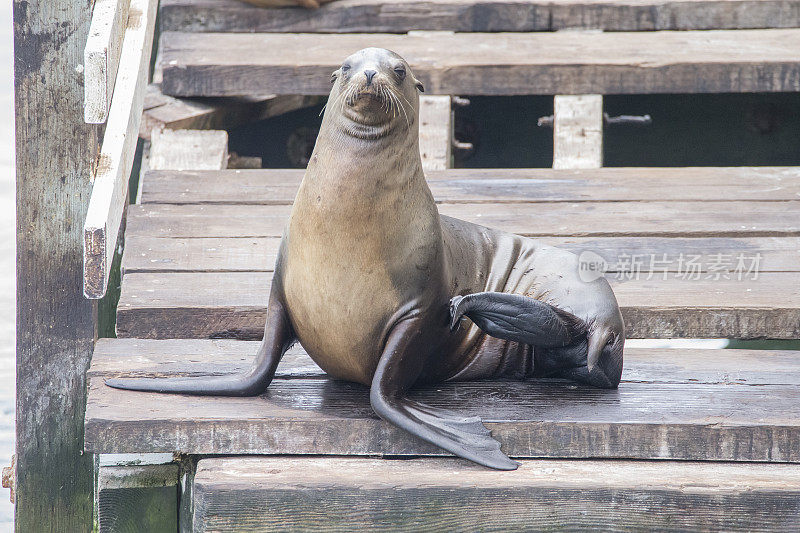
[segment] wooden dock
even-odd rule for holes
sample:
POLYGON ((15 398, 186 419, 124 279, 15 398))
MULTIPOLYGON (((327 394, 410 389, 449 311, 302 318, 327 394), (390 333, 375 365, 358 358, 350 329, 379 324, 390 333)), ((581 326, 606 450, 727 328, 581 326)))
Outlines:
MULTIPOLYGON (((428 180, 441 213, 536 238, 603 261, 622 309, 629 338, 800 339, 800 167, 602 168, 602 131, 583 136, 602 120, 602 94, 652 93, 800 92, 800 1, 644 0, 640 2, 411 0, 390 5, 380 0, 339 0, 316 10, 255 8, 233 0, 162 0, 160 62, 135 129, 149 142, 149 171, 143 172, 138 200, 126 208, 116 339, 98 339, 89 371, 84 448, 92 454, 175 453, 180 475, 169 469, 159 487, 177 485, 181 495, 173 516, 183 530, 426 530, 545 529, 792 530, 800 526, 800 353, 774 350, 627 349, 620 390, 597 390, 562 381, 449 383, 415 390, 417 400, 482 417, 509 455, 523 460, 518 472, 493 473, 452 457, 375 417, 363 386, 330 380, 297 345, 284 359, 269 390, 255 398, 223 398, 149 394, 108 388, 102 380, 110 376, 185 376, 230 374, 250 365, 261 337, 277 245, 304 171, 229 168, 224 130, 202 137, 198 129, 218 130, 312 104, 329 91, 329 73, 350 53, 365 46, 386 46, 404 55, 428 88, 423 147, 428 180), (556 94, 554 169, 453 169, 451 96, 556 94), (582 109, 563 126, 568 109, 582 109)), ((136 523, 136 513, 103 494, 120 487, 151 490, 138 469, 125 484, 99 488, 100 504, 136 523)), ((112 249, 116 235, 110 226, 102 234, 112 249)), ((94 277, 86 287, 105 286, 94 277)))

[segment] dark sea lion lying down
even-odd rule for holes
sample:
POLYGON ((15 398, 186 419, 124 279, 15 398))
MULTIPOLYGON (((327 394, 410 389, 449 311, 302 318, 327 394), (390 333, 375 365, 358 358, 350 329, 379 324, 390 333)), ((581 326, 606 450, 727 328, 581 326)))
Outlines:
POLYGON ((423 173, 418 143, 418 91, 423 89, 404 60, 392 51, 370 48, 351 55, 333 75, 331 91, 318 138, 281 243, 271 288, 264 338, 253 367, 244 374, 201 378, 142 379, 108 379, 107 384, 117 388, 208 395, 259 395, 270 383, 283 353, 298 340, 313 360, 331 376, 369 385, 371 406, 381 418, 454 454, 492 468, 513 469, 518 465, 503 454, 479 419, 463 417, 410 400, 406 392, 417 383, 501 377, 555 376, 606 388, 617 387, 622 373, 624 326, 614 294, 604 277, 587 282, 580 279, 576 255, 532 240, 439 215, 423 173), (459 327, 465 315, 474 324, 459 327))

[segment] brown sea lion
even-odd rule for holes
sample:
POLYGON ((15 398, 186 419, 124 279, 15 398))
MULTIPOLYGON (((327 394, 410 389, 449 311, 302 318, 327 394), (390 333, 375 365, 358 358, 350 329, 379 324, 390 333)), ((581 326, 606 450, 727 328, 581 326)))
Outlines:
POLYGON ((406 393, 414 384, 480 378, 546 376, 565 377, 600 387, 617 387, 622 372, 624 327, 614 294, 604 278, 582 281, 576 255, 532 240, 440 215, 423 174, 418 143, 418 93, 423 88, 401 56, 387 50, 371 48, 352 54, 332 76, 333 86, 312 157, 298 192, 280 248, 271 289, 265 335, 254 366, 245 374, 222 377, 155 379, 108 379, 108 385, 129 389, 211 395, 258 395, 270 384, 282 354, 298 339, 314 361, 331 376, 370 385, 371 406, 381 418, 455 454, 495 469, 513 469, 518 464, 506 457, 479 419, 463 417, 409 400, 406 393), (464 315, 473 321, 468 327, 460 327, 464 315))

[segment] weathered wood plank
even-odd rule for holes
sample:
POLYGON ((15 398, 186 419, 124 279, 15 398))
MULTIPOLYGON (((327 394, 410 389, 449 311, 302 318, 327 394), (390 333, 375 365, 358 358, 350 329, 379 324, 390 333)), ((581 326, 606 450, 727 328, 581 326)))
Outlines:
POLYGON ((800 525, 797 500, 800 493, 800 469, 795 465, 746 465, 679 462, 591 461, 524 460, 516 472, 494 472, 456 459, 423 459, 410 461, 346 458, 217 458, 200 460, 194 482, 194 525, 197 532, 265 528, 330 531, 436 531, 587 530, 620 531, 643 530, 796 530, 800 525))
MULTIPOLYGON (((566 170, 560 169, 454 169, 425 172, 436 201, 447 203, 470 202, 571 202, 594 201, 757 200, 772 201, 797 199, 800 195, 800 167, 697 167, 675 168, 621 168, 608 168, 566 170)), ((148 173, 142 196, 142 203, 243 204, 291 204, 305 171, 290 169, 263 169, 254 171, 188 172, 161 171, 148 173)))
MULTIPOLYGON (((724 384, 670 383, 625 383, 617 390, 594 389, 562 381, 536 380, 525 382, 500 381, 448 383, 413 390, 410 397, 434 407, 445 408, 467 416, 481 416, 509 455, 523 457, 581 457, 789 462, 800 462, 800 409, 797 386, 767 385, 756 387, 724 384)), ((368 387, 326 379, 275 379, 263 395, 249 398, 161 395, 113 389, 104 384, 102 378, 91 378, 86 421, 86 449, 94 453, 155 452, 177 451, 193 454, 314 454, 359 455, 367 454, 440 455, 442 451, 379 419, 370 408, 368 387)))
POLYGON ((267 10, 255 8, 237 0, 161 0, 161 23, 164 31, 227 32, 394 32, 403 33, 413 30, 447 30, 461 32, 514 32, 551 31, 576 28, 615 31, 686 30, 800 27, 800 2, 785 0, 646 0, 624 1, 586 0, 496 0, 479 2, 467 0, 408 0, 399 5, 388 5, 381 0, 340 0, 323 6, 311 16, 302 8, 275 9, 267 10))
POLYGON ((149 69, 157 6, 157 0, 131 0, 129 18, 119 64, 119 73, 115 84, 113 101, 110 108, 102 146, 94 174, 94 184, 84 225, 84 293, 87 298, 100 299, 105 293, 116 247, 116 243, 128 195, 128 185, 134 157, 142 111, 144 95, 149 69))
POLYGON ((452 166, 452 143, 454 122, 450 96, 421 96, 419 106, 419 143, 422 162, 424 171, 444 170, 452 166))
MULTIPOLYGON (((737 263, 740 256, 744 261, 759 261, 759 272, 800 272, 800 237, 697 238, 643 237, 541 237, 540 241, 567 249, 579 255, 583 252, 595 252, 607 262, 607 272, 630 272, 635 264, 640 264, 640 271, 646 275, 651 272, 660 277, 663 271, 676 273, 681 271, 681 257, 686 262, 690 257, 700 272, 708 272, 708 267, 721 258, 737 263)), ((276 237, 254 238, 176 238, 129 235, 126 239, 126 252, 121 260, 123 273, 146 272, 272 272, 276 259, 280 239, 276 237)))
MULTIPOLYGON (((610 277, 626 323, 626 333, 629 338, 797 338, 800 334, 800 274, 784 272, 759 274, 757 279, 704 279, 682 279, 671 275, 663 280, 659 274, 648 280, 646 275, 620 280, 610 277)), ((271 272, 229 272, 223 273, 133 273, 124 276, 117 317, 117 334, 121 337, 154 338, 220 338, 259 339, 263 333, 271 272)))
MULTIPOLYGON (((14 98, 16 134, 16 402, 16 442, 15 510, 14 525, 17 531, 85 532, 92 529, 92 458, 83 451, 83 421, 86 402, 86 369, 89 365, 96 328, 96 303, 86 300, 81 293, 82 277, 82 223, 91 193, 91 163, 97 154, 98 138, 97 127, 85 124, 83 114, 83 76, 75 68, 82 63, 92 13, 86 1, 36 2, 14 0, 14 98)), ((4 250, 14 249, 12 243, 4 242, 4 250)), ((6 309, 7 321, 14 311, 6 309)))
POLYGON ((591 169, 603 167, 603 95, 555 95, 554 100, 554 112, 553 135, 554 146, 553 155, 553 169, 591 169))
MULTIPOLYGON (((761 201, 649 202, 624 202, 594 202, 516 203, 491 204, 487 203, 440 204, 439 211, 443 214, 493 228, 526 236, 632 236, 699 237, 800 236, 800 201, 765 202, 761 201)), ((133 234, 160 237, 274 237, 281 236, 291 208, 287 205, 193 205, 144 204, 130 207, 126 229, 133 234)))
MULTIPOLYGON (((800 358, 795 351, 761 350, 734 350, 626 348, 622 382, 724 384, 749 385, 800 385, 800 358)), ((88 377, 124 376, 153 377, 220 375, 243 371, 252 364, 260 343, 256 341, 240 341, 225 339, 169 339, 163 340, 118 338, 114 339, 99 339, 95 348, 88 377)), ((276 378, 317 378, 325 376, 324 372, 313 362, 299 345, 294 345, 283 358, 276 372, 276 378)))
POLYGON ((94 3, 91 26, 84 50, 84 120, 88 123, 103 123, 107 118, 112 98, 122 47, 123 40, 129 14, 130 0, 99 0, 94 3))
MULTIPOLYGON (((149 168, 155 170, 169 169, 176 170, 186 169, 199 170, 218 170, 226 168, 228 157, 228 132, 215 130, 153 130, 149 159, 149 168)), ((143 182, 147 183, 147 175, 143 182)))
POLYGON ((145 108, 139 134, 140 138, 149 139, 153 129, 163 129, 226 130, 247 123, 275 116, 319 103, 323 98, 311 96, 297 96, 291 95, 216 99, 200 98, 188 99, 176 98, 162 94, 159 84, 150 84, 145 100, 145 108))
POLYGON ((162 41, 164 64, 162 91, 173 96, 230 96, 254 94, 329 94, 331 73, 352 51, 373 45, 394 50, 408 60, 430 94, 508 95, 527 94, 610 94, 800 91, 800 30, 760 30, 622 33, 618 32, 488 33, 476 34, 433 32, 408 35, 374 34, 221 34, 163 33, 162 41))
POLYGON ((100 466, 97 482, 97 519, 98 533, 115 533, 123 531, 172 532, 177 531, 179 473, 177 464, 165 464, 161 465, 129 466, 100 466))

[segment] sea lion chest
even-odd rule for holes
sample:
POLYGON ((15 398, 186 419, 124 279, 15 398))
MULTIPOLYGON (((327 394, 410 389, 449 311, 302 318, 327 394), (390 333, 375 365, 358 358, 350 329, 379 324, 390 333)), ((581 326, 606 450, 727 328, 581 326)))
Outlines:
POLYGON ((386 183, 381 178, 381 170, 366 166, 363 171, 351 170, 345 173, 316 171, 310 166, 296 199, 288 227, 285 263, 283 269, 283 284, 288 311, 296 334, 301 344, 320 367, 334 377, 369 384, 379 360, 388 331, 403 311, 426 305, 424 293, 429 276, 441 270, 441 239, 432 223, 436 219, 426 214, 427 209, 415 209, 415 193, 396 180, 386 183))

